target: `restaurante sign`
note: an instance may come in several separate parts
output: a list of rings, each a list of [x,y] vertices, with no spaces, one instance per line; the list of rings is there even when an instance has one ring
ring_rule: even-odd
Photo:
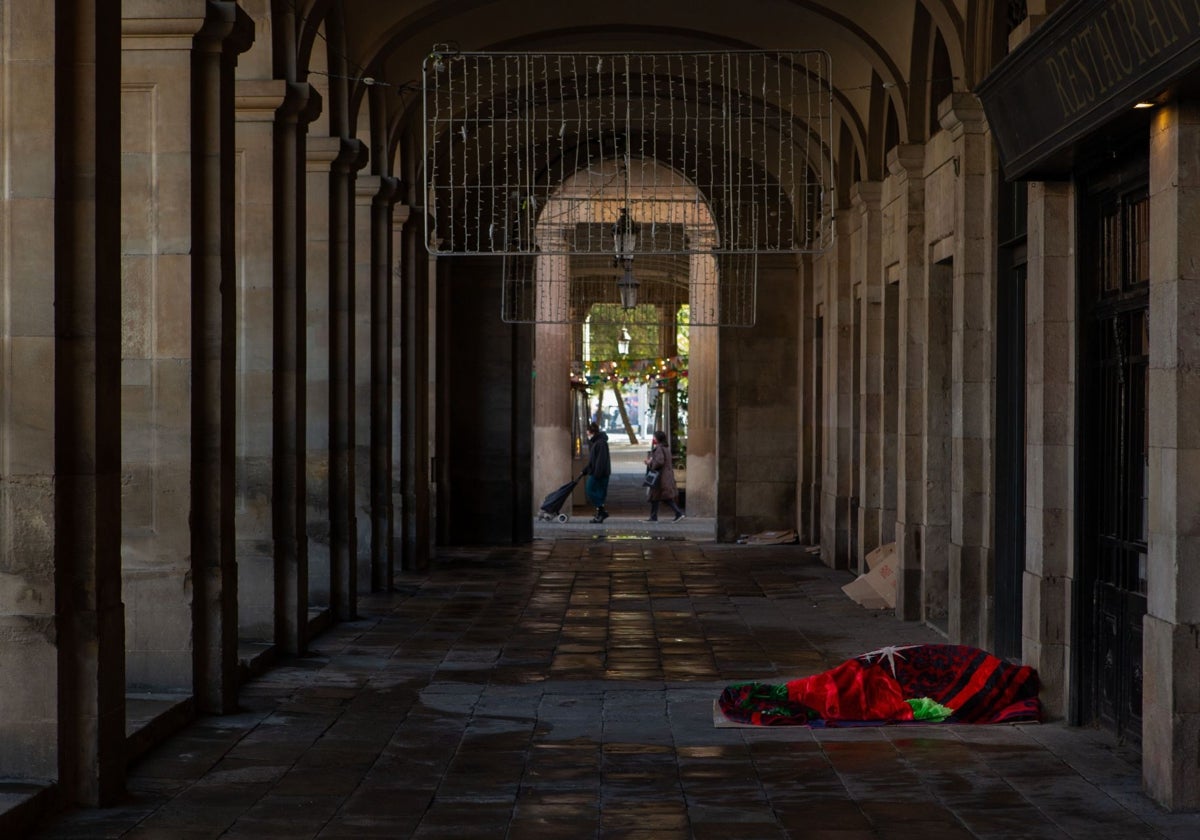
[[[1038,174],[1061,175],[1066,157],[1063,152],[1089,132],[1144,97],[1158,93],[1200,61],[1200,0],[1080,0],[1063,6],[1011,54],[976,88],[1000,150],[1006,177],[1013,178]]]

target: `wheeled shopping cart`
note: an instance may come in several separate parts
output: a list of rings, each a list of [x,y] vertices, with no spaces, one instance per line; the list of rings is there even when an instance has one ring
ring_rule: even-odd
[[[570,517],[569,513],[562,512],[563,505],[570,497],[578,481],[583,477],[582,472],[579,476],[548,494],[544,499],[538,514],[539,519],[548,520],[556,520],[561,523],[567,522]]]

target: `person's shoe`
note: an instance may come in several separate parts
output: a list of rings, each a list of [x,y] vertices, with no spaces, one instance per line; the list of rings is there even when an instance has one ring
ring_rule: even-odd
[[[601,524],[605,519],[598,514],[589,520],[590,523],[595,524]]]
[[[654,522],[658,521],[656,517],[650,517],[643,521],[650,522]]]
[[[674,518],[672,522],[677,522],[687,517],[685,513],[677,513]]]
[[[609,512],[602,509],[597,514],[599,521],[602,522],[610,516]]]

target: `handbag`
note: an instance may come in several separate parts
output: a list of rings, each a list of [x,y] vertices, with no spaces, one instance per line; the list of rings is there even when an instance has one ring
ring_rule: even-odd
[[[651,488],[657,485],[661,471],[655,470],[647,470],[642,485],[643,487]]]

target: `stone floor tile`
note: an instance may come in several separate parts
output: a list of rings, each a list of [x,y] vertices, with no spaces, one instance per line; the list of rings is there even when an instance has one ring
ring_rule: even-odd
[[[358,620],[335,626],[298,656],[243,687],[239,714],[198,720],[130,769],[128,801],[115,808],[71,813],[48,821],[36,836],[47,838],[376,838],[695,838],[805,838],[984,838],[1199,837],[1200,815],[1169,815],[1141,794],[1136,753],[1093,731],[1061,725],[825,728],[714,728],[713,700],[727,682],[751,679],[776,682],[821,671],[857,653],[891,643],[941,640],[936,631],[880,611],[863,611],[840,592],[850,573],[820,567],[800,546],[755,547],[654,540],[588,540],[537,541],[532,546],[445,550],[427,573],[398,575],[394,592],[363,596]]]

